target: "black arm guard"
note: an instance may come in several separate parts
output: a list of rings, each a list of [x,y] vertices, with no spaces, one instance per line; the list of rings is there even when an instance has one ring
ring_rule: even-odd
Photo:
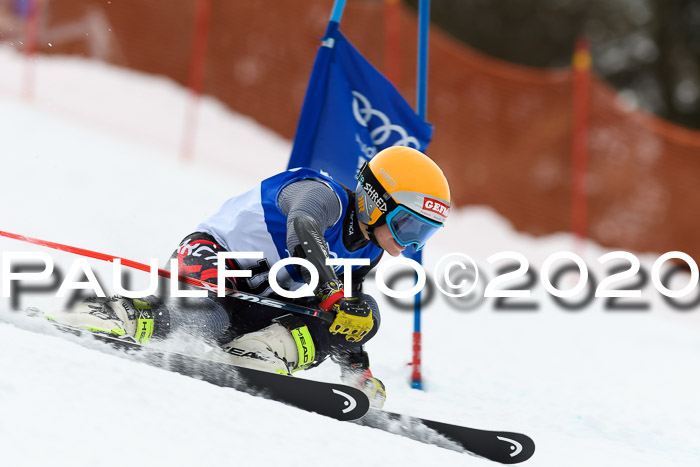
[[[338,279],[333,268],[325,264],[326,259],[329,258],[329,252],[327,244],[323,235],[316,221],[311,217],[302,215],[294,219],[293,223],[295,231],[299,240],[300,244],[295,247],[294,255],[306,259],[313,264],[319,274],[319,284],[323,284],[331,280],[338,282]]]

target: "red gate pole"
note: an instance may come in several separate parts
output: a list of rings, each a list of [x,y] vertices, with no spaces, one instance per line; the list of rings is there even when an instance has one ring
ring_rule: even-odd
[[[401,71],[400,67],[401,59],[401,9],[400,0],[385,0],[384,17],[385,21],[384,54],[384,69],[386,78],[398,89],[400,89],[401,82]]]
[[[28,0],[28,8],[25,19],[24,41],[24,64],[21,94],[26,99],[31,100],[35,97],[36,73],[36,53],[38,48],[40,29],[39,15],[42,0]]]
[[[189,94],[182,137],[181,156],[183,160],[191,159],[194,149],[198,121],[197,117],[200,98],[203,89],[206,61],[206,52],[210,28],[211,6],[211,0],[196,0],[195,15],[189,72],[188,87]]]
[[[573,123],[572,146],[572,231],[579,244],[587,237],[587,183],[588,161],[588,143],[590,108],[591,55],[588,38],[581,37],[577,40],[573,60]]]

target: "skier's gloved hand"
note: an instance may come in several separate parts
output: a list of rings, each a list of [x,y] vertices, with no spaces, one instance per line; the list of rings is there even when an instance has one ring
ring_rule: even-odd
[[[338,281],[330,280],[319,286],[316,292],[316,297],[319,301],[319,307],[325,310],[336,312],[336,317],[328,330],[333,334],[339,333],[345,335],[346,340],[350,342],[360,342],[374,326],[374,322],[372,318],[372,311],[369,305],[364,301],[354,297],[344,298],[344,290],[342,286]]]
[[[332,355],[331,357],[335,362],[339,364],[341,372],[341,379],[343,383],[361,390],[368,396],[371,406],[375,408],[382,408],[386,399],[386,389],[384,384],[378,379],[373,376],[369,366],[369,358],[367,352],[360,348],[359,352],[355,351],[343,354]]]
[[[352,375],[346,374],[345,377],[341,377],[344,383],[362,390],[367,396],[370,402],[371,407],[376,408],[382,408],[386,399],[386,388],[383,382],[377,378],[373,377],[372,373],[370,369],[366,369],[362,373]]]
[[[371,407],[381,409],[386,401],[386,387],[382,381],[374,377],[370,376],[364,380],[360,389],[368,396]]]

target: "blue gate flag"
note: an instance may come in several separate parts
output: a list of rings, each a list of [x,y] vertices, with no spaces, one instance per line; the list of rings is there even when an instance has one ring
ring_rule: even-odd
[[[380,150],[392,146],[409,146],[424,152],[432,137],[433,126],[420,118],[392,84],[357,51],[338,29],[338,22],[331,21],[324,39],[316,57],[296,133],[288,168],[309,167],[327,173],[336,180],[353,190],[357,183],[355,175],[364,162],[371,159]]]

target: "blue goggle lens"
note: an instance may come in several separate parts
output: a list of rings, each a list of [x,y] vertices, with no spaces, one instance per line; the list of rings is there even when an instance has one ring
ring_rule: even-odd
[[[414,245],[416,250],[421,250],[427,241],[438,229],[442,227],[442,224],[424,218],[401,206],[387,215],[387,223],[393,236],[399,245],[403,246]]]

